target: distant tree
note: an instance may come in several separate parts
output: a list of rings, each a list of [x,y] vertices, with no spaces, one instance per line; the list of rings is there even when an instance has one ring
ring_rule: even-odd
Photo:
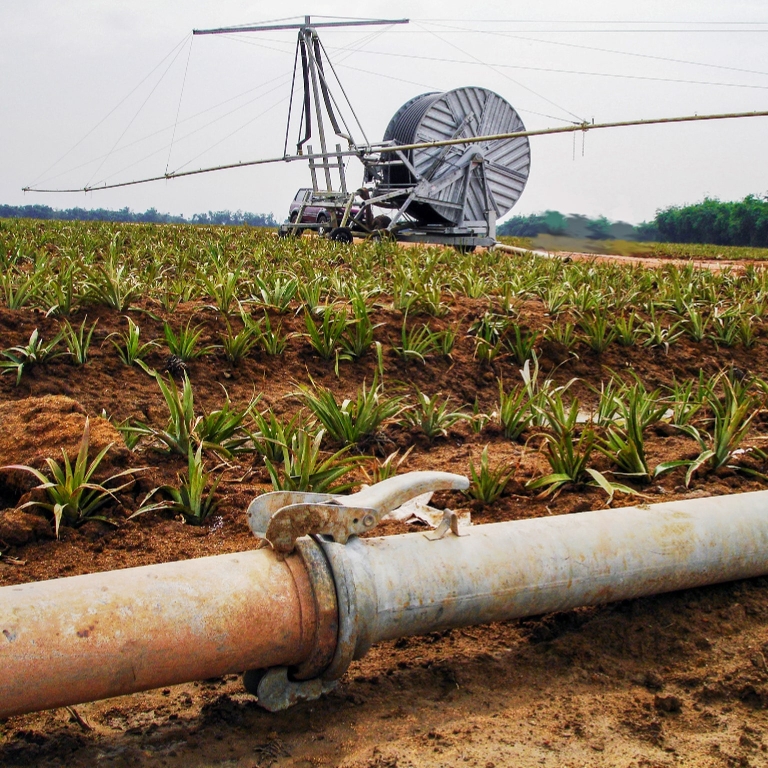
[[[498,226],[497,233],[503,236],[526,237],[535,237],[544,231],[544,216],[534,214],[527,216],[515,216]]]
[[[568,217],[558,211],[548,210],[543,214],[543,223],[548,234],[556,236],[565,234],[568,227]]]
[[[601,240],[609,239],[611,235],[610,231],[611,227],[611,223],[605,216],[601,216],[596,219],[591,219],[587,225],[589,233],[588,236],[590,239]]]
[[[643,222],[634,228],[634,239],[647,242],[658,242],[661,236],[654,220],[653,222]]]
[[[654,219],[635,226],[622,222],[612,222],[603,216],[592,219],[580,214],[565,215],[557,211],[548,210],[543,213],[512,217],[497,227],[497,234],[532,238],[541,234],[564,235],[572,238],[617,239],[762,247],[768,247],[768,195],[747,195],[742,201],[724,202],[706,197],[702,202],[685,206],[673,206],[656,212]]]

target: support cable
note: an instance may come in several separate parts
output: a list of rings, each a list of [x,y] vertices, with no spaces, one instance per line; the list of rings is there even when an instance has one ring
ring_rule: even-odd
[[[137,110],[106,156],[93,173],[89,182],[91,182],[101,169],[106,161],[118,145],[155,92],[163,80],[183,49],[184,48],[180,48],[166,68],[157,82]]]
[[[279,82],[277,85],[247,102],[212,120],[205,124],[191,130],[179,138],[177,144],[183,141],[243,109],[260,100],[283,87],[283,82]],[[164,145],[157,150],[153,151],[125,167],[128,168],[133,167],[138,164],[163,152],[168,146]],[[284,80],[285,75],[282,75],[275,80]],[[113,177],[116,173],[112,173],[109,177]]]
[[[710,68],[749,74],[768,75],[768,72],[724,65],[660,56],[650,54],[626,51],[585,45],[580,43],[571,43],[535,38],[525,35],[521,35],[501,30],[487,30],[466,28],[439,24],[442,28],[457,32],[465,32],[504,37],[510,39],[585,50],[655,60],[670,63],[675,63]]]
[[[155,72],[166,60],[170,56],[179,48],[183,46],[191,35],[187,34],[183,39],[172,48],[144,78],[99,121],[68,150],[53,163],[35,178],[32,184],[36,183],[43,178],[55,167],[75,150],[79,146],[96,130],[139,89]]]
[[[432,84],[427,84],[386,74],[381,71],[372,71],[342,63],[355,53],[360,52],[377,54],[381,52],[369,51],[364,51],[357,49],[350,52],[348,56],[342,58],[337,62],[336,66],[365,74],[411,85],[415,85],[430,90],[442,90],[442,88]],[[549,119],[572,124],[572,121],[559,116],[557,116],[520,106],[516,104],[515,107],[516,111],[530,114]],[[255,47],[280,53],[287,54],[287,50],[266,45],[261,42],[241,39],[230,35],[230,39],[245,45],[250,45]],[[283,41],[263,37],[259,40],[268,40],[275,43],[281,44]],[[343,91],[338,75],[334,72],[337,80]],[[423,34],[431,34],[428,30],[423,30]],[[340,48],[334,50],[350,50],[347,48]],[[388,55],[397,56],[400,54],[389,54]],[[458,63],[473,63],[464,61]],[[453,61],[446,58],[444,61]],[[477,63],[485,65],[482,61]]]
[[[188,54],[178,104],[169,150],[166,166],[166,174],[169,168],[172,150],[177,128],[179,115],[185,86],[194,39],[194,36],[191,36]]]
[[[179,175],[183,176],[183,173],[179,174],[178,171],[188,165],[196,159],[213,149],[221,143],[269,113],[274,109],[287,101],[287,96],[273,104],[217,142],[200,152],[174,171],[157,178],[164,178],[171,179]],[[141,163],[163,153],[167,147],[164,146],[159,149],[122,168],[104,179],[99,183],[105,185],[108,180]],[[99,186],[97,185],[89,189],[98,189],[109,188],[106,186]]]
[[[364,129],[356,113],[336,71],[334,65],[329,56],[321,40],[319,41],[327,62],[335,79],[360,131],[366,144],[371,145],[368,139]],[[342,61],[352,55],[352,53],[357,53],[361,49],[357,49],[349,54],[349,56],[345,57]],[[340,109],[339,111],[343,118],[343,114]],[[324,74],[322,79],[325,79]],[[347,126],[348,133],[350,132]]]
[[[293,70],[291,84],[288,112],[284,145],[284,156],[288,156],[288,143],[290,128],[293,106],[293,102],[296,80],[296,76],[299,53],[299,43],[297,42],[295,49]]]
[[[246,95],[286,78],[285,73],[278,76],[193,114],[179,121],[179,124],[183,124],[241,98]],[[257,101],[276,89],[270,89],[239,106],[180,137],[179,142],[183,141],[191,136]],[[172,125],[167,125],[162,128],[145,135],[116,149],[113,154],[119,153],[166,132],[171,129]],[[92,158],[85,162],[69,168],[49,178],[51,180],[58,178],[79,169],[87,166],[107,156],[106,153]]]
[[[465,65],[472,64],[494,68],[514,69],[530,71],[612,78],[698,85],[753,89],[768,89],[767,85],[756,85],[752,84],[694,80],[614,73],[598,72],[508,64],[460,60],[442,57],[421,56],[417,54],[407,54],[382,51],[366,51],[371,55],[375,55],[442,63],[452,63]]]
[[[284,97],[267,108],[251,119],[244,123],[234,130],[202,151],[197,154],[181,166],[175,172],[168,175],[171,178],[176,175],[177,171],[187,166],[195,160],[207,153],[247,127],[263,117],[277,107],[285,103],[288,99]]]
[[[524,85],[507,74],[499,71],[492,65],[487,64],[477,57],[461,48],[457,45],[443,38],[435,32],[431,30],[426,30],[446,45],[450,45],[461,53],[472,58],[477,62],[486,66],[493,71],[509,80],[518,86],[531,93],[575,118],[580,122],[584,122],[584,118],[546,97],[529,87]]]

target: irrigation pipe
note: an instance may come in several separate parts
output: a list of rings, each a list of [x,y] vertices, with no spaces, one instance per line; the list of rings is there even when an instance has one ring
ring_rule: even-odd
[[[300,700],[316,698],[335,684],[353,658],[361,658],[372,644],[385,640],[597,604],[768,574],[768,491],[763,491],[454,529],[441,538],[418,533],[375,538],[351,537],[345,545],[320,536],[298,538],[294,552],[285,555],[268,548],[233,554],[0,588],[0,718],[183,682],[247,670],[246,683],[268,710],[280,710]],[[387,493],[367,497],[386,506]],[[352,497],[337,497],[333,504],[342,505]]]
[[[768,111],[752,111],[754,112],[712,114],[601,123],[584,123],[568,126],[444,140],[400,145],[375,145],[351,149],[346,151],[329,153],[337,157],[362,157],[366,155],[425,149],[537,136],[582,132],[604,129],[719,120],[758,117],[768,117]],[[225,164],[188,171],[170,173],[131,181],[64,189],[36,189],[32,187],[21,188],[25,192],[52,193],[79,193],[113,189],[164,180],[169,180],[223,170],[283,162],[290,162],[313,159],[323,159],[324,155],[316,153],[309,155],[291,155]]]

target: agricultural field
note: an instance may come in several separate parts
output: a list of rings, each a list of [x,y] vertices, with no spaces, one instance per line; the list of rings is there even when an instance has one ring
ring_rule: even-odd
[[[0,472],[0,586],[255,548],[244,514],[252,498],[271,489],[348,489],[405,471],[436,468],[470,476],[470,492],[437,492],[433,505],[470,512],[473,524],[768,489],[768,272],[746,260],[740,269],[713,270],[662,264],[648,268],[435,248],[403,248],[387,242],[338,245],[310,236],[283,239],[260,229],[0,220],[0,465],[25,465]],[[727,766],[768,764],[768,578],[381,644],[353,665],[339,690],[276,716],[259,709],[234,676],[0,721],[0,765],[343,766],[386,768],[413,766]],[[666,255],[702,259],[703,247],[668,246]],[[374,534],[404,533],[414,527],[388,520]],[[92,468],[89,490],[73,494]]]

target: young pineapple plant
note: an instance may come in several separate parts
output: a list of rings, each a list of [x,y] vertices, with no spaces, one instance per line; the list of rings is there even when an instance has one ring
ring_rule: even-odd
[[[427,438],[430,443],[439,437],[447,437],[448,431],[460,421],[472,419],[471,415],[460,411],[453,411],[450,407],[450,397],[443,398],[439,392],[430,397],[416,387],[416,403],[404,410],[401,424],[406,427],[419,429]]]
[[[159,345],[157,341],[153,340],[141,342],[141,328],[128,316],[128,331],[120,334],[113,333],[108,337],[113,345],[123,363],[127,366],[136,365],[150,375],[155,375],[155,371],[148,366],[145,359],[150,352]],[[117,335],[120,341],[109,338]]]
[[[572,399],[570,407],[566,407],[560,391],[555,391],[536,406],[546,421],[549,431],[543,434],[546,457],[552,471],[547,475],[530,481],[526,484],[533,490],[543,489],[542,496],[559,492],[567,486],[577,486],[581,484],[595,485],[605,490],[611,500],[616,491],[633,493],[632,489],[620,484],[612,483],[600,472],[589,466],[592,454],[596,447],[598,437],[592,425],[585,425],[579,428],[579,402],[577,398]]]
[[[253,320],[249,314],[242,312],[241,316],[242,328],[236,333],[228,317],[226,321],[226,334],[221,337],[221,346],[227,360],[234,366],[238,366],[258,345],[263,332],[261,322]]]
[[[649,467],[646,455],[644,433],[649,426],[659,421],[667,410],[667,402],[661,399],[659,389],[649,393],[640,381],[636,381],[622,396],[617,397],[615,401],[617,408],[616,419],[607,426],[605,437],[598,441],[598,450],[614,461],[618,468],[617,474],[632,478],[642,483],[649,482],[653,474]]]
[[[491,469],[488,451],[488,444],[483,449],[479,467],[475,467],[471,459],[469,463],[470,485],[465,494],[469,497],[485,504],[492,504],[502,496],[509,482],[515,474],[516,467],[502,463]]]
[[[281,314],[287,313],[298,290],[299,282],[297,277],[282,273],[278,273],[266,278],[258,275],[252,278],[258,292],[252,297],[266,308],[270,308]]]
[[[439,348],[438,332],[434,332],[424,323],[418,328],[414,327],[408,330],[406,313],[401,330],[401,345],[393,345],[393,352],[406,363],[416,359],[424,365],[427,357],[435,353]]]
[[[324,387],[317,387],[312,381],[312,387],[300,386],[298,397],[323,426],[330,439],[341,446],[354,446],[363,447],[373,442],[383,426],[395,418],[403,410],[401,397],[386,396],[378,380],[378,376],[374,376],[371,386],[367,388],[365,381],[353,399],[345,399],[339,402],[331,390]]]
[[[314,436],[317,431],[315,423],[306,421],[303,412],[298,412],[286,422],[277,417],[270,408],[262,412],[253,412],[254,430],[249,433],[254,450],[263,457],[269,459],[274,465],[283,462],[287,448],[292,442],[293,438],[299,431],[303,431]]]
[[[320,450],[325,430],[321,430],[314,436],[300,428],[292,437],[290,444],[284,446],[282,463],[273,462],[265,455],[264,460],[274,489],[289,491],[312,491],[320,493],[341,493],[350,489],[357,482],[349,474],[368,461],[369,457],[347,455],[352,446],[348,446],[328,456]]]
[[[210,475],[205,470],[202,454],[202,444],[193,453],[192,446],[188,446],[188,464],[186,477],[179,475],[179,486],[165,485],[154,489],[147,494],[138,510],[131,515],[131,519],[146,512],[168,510],[181,516],[185,523],[200,526],[218,509],[219,501],[216,495],[219,484],[222,479],[221,475],[211,482]],[[147,502],[157,493],[165,495],[168,499],[151,504]]]
[[[132,485],[133,477],[118,486],[114,482],[144,469],[131,468],[112,475],[102,482],[95,482],[94,475],[105,456],[114,444],[108,444],[91,460],[89,456],[90,442],[90,422],[87,417],[75,463],[71,463],[66,451],[62,448],[63,460],[61,464],[52,458],[45,458],[51,477],[28,465],[9,465],[1,468],[28,472],[41,482],[36,488],[45,491],[47,501],[33,500],[26,503],[21,507],[37,506],[49,512],[53,519],[57,539],[62,525],[77,527],[90,520],[96,520],[115,525],[114,521],[99,512],[108,502],[118,502],[117,494]]]
[[[195,411],[193,388],[185,373],[181,392],[171,377],[167,382],[158,374],[154,374],[169,412],[169,418],[165,428],[160,429],[141,423],[124,428],[124,432],[149,437],[154,440],[155,444],[167,452],[187,456],[199,447],[227,458],[255,450],[246,423],[253,413],[259,398],[254,397],[244,410],[233,409],[226,391],[224,406],[207,414],[197,415]]]
[[[120,258],[113,238],[108,257],[103,264],[93,265],[86,270],[85,291],[85,300],[89,303],[107,307],[122,312],[126,310],[129,306],[141,293],[141,286],[137,278],[125,263],[120,263]]]
[[[63,336],[68,352],[77,365],[84,365],[87,361],[92,338],[98,321],[94,322],[87,332],[85,328],[87,316],[77,330],[66,320],[63,329]]]
[[[374,330],[383,324],[374,324],[371,317],[370,308],[366,299],[360,292],[355,292],[351,299],[352,321],[348,323],[339,341],[340,349],[340,360],[356,361],[366,355],[374,343]]]
[[[617,331],[612,319],[605,311],[591,310],[580,314],[578,324],[582,332],[582,339],[592,351],[598,354],[604,353],[616,337]]]
[[[0,353],[6,360],[0,360],[0,374],[16,371],[16,385],[18,386],[25,370],[29,371],[36,366],[42,365],[56,357],[67,354],[66,350],[57,349],[65,333],[61,330],[50,342],[45,343],[37,328],[31,333],[27,345],[20,345],[4,350]]]
[[[711,415],[706,421],[707,427],[697,427],[690,423],[680,426],[681,431],[693,438],[699,444],[700,454],[694,460],[678,460],[665,462],[656,469],[657,474],[681,467],[687,467],[685,486],[689,485],[695,473],[699,470],[715,471],[723,467],[739,471],[745,468],[733,462],[735,458],[760,410],[758,399],[750,387],[750,383],[733,380],[726,372],[716,375],[714,381],[706,388],[702,403]],[[718,387],[722,389],[722,396],[717,393]]]
[[[350,325],[354,323],[347,315],[345,310],[336,310],[331,306],[323,307],[320,322],[316,323],[311,314],[305,310],[304,317],[307,332],[304,336],[318,355],[325,361],[332,360],[339,350],[342,338]]]
[[[185,364],[200,357],[210,354],[217,348],[215,345],[199,346],[199,342],[205,326],[201,323],[193,328],[191,318],[185,326],[179,328],[178,333],[174,332],[169,323],[164,323],[164,335],[171,355]]]

